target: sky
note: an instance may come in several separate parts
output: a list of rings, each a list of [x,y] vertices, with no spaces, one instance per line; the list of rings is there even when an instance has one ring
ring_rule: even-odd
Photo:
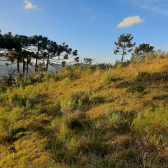
[[[116,59],[121,60],[121,55],[115,55],[114,50],[116,47],[114,43],[118,41],[118,37],[122,34],[132,34],[133,38],[132,43],[136,42],[136,47],[143,43],[150,44],[155,46],[154,50],[160,49],[164,51],[168,50],[168,0],[49,0],[51,1],[43,0],[0,0],[0,28],[3,33],[12,32],[13,35],[17,34],[30,36],[35,35],[40,35],[48,37],[48,39],[55,41],[59,44],[65,43],[74,50],[78,50],[78,54],[80,58],[89,57],[94,59],[94,63],[114,63]],[[130,54],[125,57],[125,60],[130,58]]]

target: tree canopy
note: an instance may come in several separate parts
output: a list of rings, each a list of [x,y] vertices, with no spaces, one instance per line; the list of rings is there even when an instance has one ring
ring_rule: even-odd
[[[133,36],[130,36],[132,35],[128,33],[127,35],[123,34],[119,36],[121,37],[118,37],[118,43],[116,42],[113,43],[117,46],[115,50],[114,48],[114,54],[122,54],[122,57],[121,62],[123,62],[124,56],[127,55],[127,52],[130,52],[134,49],[131,47],[134,47],[136,43],[131,43],[131,42],[133,38]]]
[[[138,48],[137,46],[135,49],[135,54],[136,54],[142,58],[144,55],[144,53],[147,53],[155,51],[153,50],[154,48],[154,46],[150,46],[150,44],[148,44],[142,43],[144,44],[140,44]]]
[[[41,35],[28,36],[15,34],[17,35],[13,36],[11,32],[3,35],[0,31],[0,50],[5,51],[0,55],[7,61],[11,61],[12,63],[17,62],[17,73],[21,72],[20,71],[19,67],[19,63],[23,63],[23,73],[28,72],[28,66],[31,66],[35,68],[35,71],[39,70],[39,67],[46,71],[48,70],[48,66],[50,65],[56,68],[60,67],[60,68],[66,65],[66,60],[70,59],[71,57],[75,57],[74,62],[78,62],[80,57],[76,57],[78,55],[77,50],[72,51],[72,48],[68,48],[70,47],[64,43],[62,45],[58,45],[55,41],[49,40],[48,38]]]

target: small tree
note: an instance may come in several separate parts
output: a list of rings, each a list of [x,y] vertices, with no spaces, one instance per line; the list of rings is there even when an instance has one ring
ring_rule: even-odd
[[[144,44],[140,44],[138,48],[137,46],[135,49],[135,53],[138,57],[143,58],[144,58],[144,53],[145,53],[149,54],[147,53],[155,51],[153,50],[154,46],[150,46],[150,44],[146,44],[142,43]]]
[[[84,63],[87,65],[91,65],[93,60],[92,58],[84,58]]]
[[[131,44],[131,42],[133,38],[133,35],[131,38],[131,34],[128,33],[127,35],[124,34],[120,35],[119,39],[118,37],[118,44],[117,42],[113,43],[117,46],[115,50],[114,48],[114,54],[118,54],[118,53],[122,54],[122,57],[121,62],[123,62],[123,59],[126,54],[127,56],[127,52],[130,52],[134,49],[131,47],[134,47],[136,43]],[[131,48],[132,49],[127,49],[127,48]],[[120,53],[121,52],[123,53]]]

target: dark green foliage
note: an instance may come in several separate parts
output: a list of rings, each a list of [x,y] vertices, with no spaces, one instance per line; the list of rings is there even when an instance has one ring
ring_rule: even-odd
[[[137,81],[158,81],[156,80],[160,81],[164,81],[168,80],[168,74],[165,70],[164,72],[161,72],[157,73],[159,72],[154,73],[144,72],[138,72]]]
[[[142,43],[144,44],[140,44],[138,48],[137,46],[135,49],[135,54],[137,54],[140,58],[144,58],[144,53],[148,53],[147,54],[150,52],[155,52],[153,50],[154,46],[150,46],[150,44],[146,44]]]
[[[13,94],[13,96],[9,99],[11,100],[9,100],[12,105],[22,107],[22,106],[26,106],[26,98],[22,97],[22,96],[17,94]]]
[[[104,101],[104,98],[99,96],[96,96],[94,92],[84,92],[79,91],[75,92],[71,92],[71,97],[73,100],[80,101],[78,100],[82,101],[82,103],[90,105],[95,105],[101,103],[105,102]]]
[[[17,81],[17,85],[23,87],[24,88],[29,85],[32,85],[36,83],[42,83],[43,81],[44,75],[43,74],[41,75],[40,76],[35,78],[31,77],[31,78],[25,81],[24,80],[22,76],[20,78],[18,82]]]
[[[166,95],[161,95],[155,96],[154,95],[153,100],[168,100],[168,94],[164,94]]]
[[[146,88],[142,85],[136,84],[138,85],[128,86],[129,91],[132,91],[130,92],[135,93],[140,92],[140,93],[144,91],[145,89]]]
[[[93,59],[89,58],[84,58],[84,61],[86,65],[88,65],[92,64]]]
[[[94,141],[90,141],[87,145],[86,151],[91,154],[96,154],[94,155],[99,156],[103,157],[107,154],[107,150],[104,145],[100,142]]]
[[[130,66],[128,65],[132,62],[130,60],[122,61],[124,62],[117,60],[116,60],[114,65],[113,66],[114,69],[118,67],[125,67]]]
[[[74,118],[69,122],[71,123],[68,123],[68,127],[73,130],[75,130],[73,129],[79,130],[83,129],[83,126],[79,120],[80,119]]]
[[[0,93],[5,93],[8,87],[6,86],[0,86]]]
[[[99,64],[89,65],[85,66],[84,69],[89,69],[87,68],[94,70],[94,71],[98,69],[101,70],[107,70],[113,67],[113,65],[109,63],[110,64],[106,63],[97,63]]]
[[[36,72],[37,71],[47,71],[49,65],[54,67],[58,69],[60,69],[66,65],[66,61],[60,62],[61,60],[65,60],[71,58],[71,57],[75,57],[74,62],[79,62],[79,57],[76,57],[78,55],[77,50],[72,50],[69,46],[64,43],[61,45],[59,45],[55,42],[50,40],[49,41],[47,37],[44,37],[41,35],[38,36],[36,35],[29,37],[22,35],[15,35],[14,37],[10,31],[8,34],[1,35],[0,38],[0,48],[8,50],[8,54],[5,53],[1,56],[6,57],[7,61],[11,61],[12,65],[16,60],[17,64],[17,73],[20,73],[20,70],[19,63],[23,63],[23,74],[28,73],[29,66],[34,67]],[[31,60],[31,59],[35,59],[35,65]],[[45,65],[44,60],[46,60],[46,64]],[[40,60],[39,64],[38,65],[38,60]],[[34,48],[31,48],[33,44]]]

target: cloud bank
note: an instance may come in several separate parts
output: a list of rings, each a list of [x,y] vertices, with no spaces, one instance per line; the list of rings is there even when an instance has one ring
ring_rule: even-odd
[[[141,18],[137,15],[138,16],[131,16],[126,18],[125,17],[123,21],[119,23],[117,27],[126,27],[131,26],[135,24],[144,22],[144,19],[139,19]]]
[[[26,0],[23,1],[26,3],[26,4],[24,8],[27,9],[37,8],[37,5],[33,5],[30,1]]]

